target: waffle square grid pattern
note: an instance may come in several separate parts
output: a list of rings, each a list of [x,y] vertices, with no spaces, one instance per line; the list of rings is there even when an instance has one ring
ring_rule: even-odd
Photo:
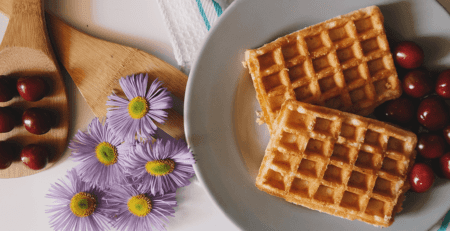
[[[282,37],[257,49],[252,49],[245,52],[244,66],[248,67],[257,93],[257,97],[263,112],[263,119],[268,125],[270,130],[283,102],[288,99],[292,99],[363,115],[372,113],[375,107],[388,100],[401,96],[401,88],[385,33],[382,14],[377,6],[371,6],[326,21]]]
[[[356,115],[292,100],[288,100],[284,105],[276,121],[277,129],[272,134],[256,180],[256,186],[261,190],[273,195],[283,198],[287,201],[316,210],[352,220],[357,219],[378,226],[386,227],[392,224],[394,214],[401,210],[404,194],[411,187],[406,180],[407,174],[414,162],[416,154],[414,149],[418,140],[415,134],[375,120]]]

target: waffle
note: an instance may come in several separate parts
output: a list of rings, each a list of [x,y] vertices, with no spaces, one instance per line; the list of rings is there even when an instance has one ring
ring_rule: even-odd
[[[357,219],[378,226],[386,227],[392,224],[394,214],[401,210],[404,194],[410,187],[406,179],[409,171],[414,162],[416,154],[415,149],[417,138],[415,134],[375,120],[336,110],[292,100],[288,100],[284,103],[279,116],[275,122],[277,128],[271,135],[256,181],[256,186],[261,190],[270,194],[283,198],[287,201],[316,210],[352,220]]]
[[[371,6],[343,15],[295,32],[280,38],[259,48],[246,50],[243,65],[249,69],[263,114],[263,118],[272,132],[272,123],[278,114],[283,102],[288,99],[294,99],[301,101],[362,115],[369,115],[375,107],[388,100],[401,96],[401,87],[385,33],[382,14],[377,6]]]

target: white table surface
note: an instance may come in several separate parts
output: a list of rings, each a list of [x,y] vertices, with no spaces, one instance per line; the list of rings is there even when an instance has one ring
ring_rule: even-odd
[[[49,10],[65,20],[69,24],[89,34],[106,40],[141,49],[177,67],[170,42],[168,32],[157,4],[155,0],[133,0],[129,1],[111,0],[45,0],[45,8]],[[0,230],[11,231],[34,230],[40,231],[51,230],[48,217],[44,210],[53,202],[45,197],[51,185],[63,178],[68,170],[74,167],[76,163],[69,159],[70,152],[67,148],[62,158],[51,168],[38,174],[20,178],[6,179],[0,179]],[[238,230],[237,226],[233,224],[213,201],[195,176],[191,181],[191,185],[177,190],[177,199],[178,205],[175,209],[175,217],[169,218],[169,222],[166,226],[167,230],[181,230],[185,231],[192,230]],[[69,135],[70,139],[80,129],[85,129],[94,116],[70,77],[65,70],[63,70],[72,111],[71,121],[72,129]],[[0,14],[0,37],[2,39],[8,23],[8,18]],[[178,105],[177,111],[182,112],[182,105]]]

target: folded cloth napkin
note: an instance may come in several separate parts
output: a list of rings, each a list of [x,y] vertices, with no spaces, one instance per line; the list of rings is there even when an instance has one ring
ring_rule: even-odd
[[[168,29],[176,60],[179,66],[187,72],[189,71],[191,67],[207,33],[211,28],[222,13],[231,3],[234,0],[157,0],[159,6]]]
[[[231,3],[234,0],[157,0],[159,6],[162,13],[170,35],[171,42],[173,47],[176,60],[180,68],[188,73],[193,63],[207,33],[214,25],[214,23]],[[449,223],[450,221],[450,211],[445,216],[438,221],[429,231],[450,231]]]

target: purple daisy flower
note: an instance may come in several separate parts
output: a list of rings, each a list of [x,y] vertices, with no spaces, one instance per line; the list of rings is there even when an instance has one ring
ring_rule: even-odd
[[[139,74],[125,77],[119,80],[120,85],[125,94],[127,99],[120,97],[113,93],[108,99],[106,105],[110,106],[107,112],[107,120],[113,130],[120,137],[129,141],[135,139],[136,134],[138,138],[148,139],[155,134],[157,127],[154,121],[160,123],[164,123],[168,114],[165,110],[171,108],[173,103],[169,91],[165,88],[161,87],[162,83],[156,79],[147,91],[148,79],[148,75]]]
[[[135,181],[145,191],[149,191],[153,194],[162,194],[174,191],[178,188],[190,184],[189,180],[194,174],[193,164],[195,163],[193,156],[186,143],[182,140],[177,140],[171,137],[167,139],[157,139],[152,145],[150,142],[138,143],[131,153],[127,157],[124,162],[124,166],[128,175],[132,176]]]
[[[78,173],[83,181],[98,186],[103,189],[117,183],[124,182],[124,173],[123,160],[125,156],[124,152],[130,144],[125,142],[117,136],[111,130],[107,120],[103,126],[98,118],[94,118],[89,125],[86,133],[79,130],[69,144],[69,148],[73,151],[71,157],[76,161],[81,162],[76,167]]]
[[[173,216],[174,211],[173,206],[174,208],[177,204],[175,197],[175,193],[170,193],[160,196],[156,196],[132,186],[125,186],[121,185],[110,189],[106,199],[110,205],[118,209],[117,213],[112,215],[115,216],[111,226],[119,230],[152,230],[153,227],[158,230],[166,230],[163,225],[168,221],[167,216]]]
[[[51,209],[46,210],[46,213],[53,213],[50,217],[50,225],[56,230],[87,230],[85,231],[107,230],[110,220],[108,215],[118,211],[104,202],[105,192],[95,186],[93,186],[82,181],[77,174],[76,169],[71,169],[66,176],[68,182],[60,179],[60,183],[52,184],[49,193],[46,197],[55,200],[55,205],[50,205]]]

